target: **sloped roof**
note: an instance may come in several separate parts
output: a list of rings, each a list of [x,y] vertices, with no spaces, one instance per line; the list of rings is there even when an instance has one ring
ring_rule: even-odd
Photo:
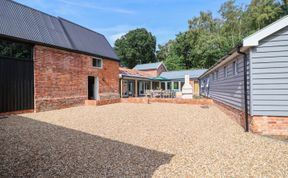
[[[118,59],[118,58],[114,51],[106,39],[104,35],[98,33],[80,26],[74,23],[69,21],[62,18],[58,18],[63,25],[63,27],[69,37],[71,43],[74,49],[76,49],[80,51],[85,51],[89,53],[96,54],[102,56],[109,57],[113,59]]]
[[[200,77],[203,73],[205,73],[207,69],[198,69],[194,70],[189,70],[175,71],[163,72],[160,76],[171,80],[176,79],[184,79],[185,75],[189,75],[190,78],[196,78]]]
[[[111,58],[109,59],[120,60],[115,53],[105,37],[100,34],[63,19],[52,16],[45,13],[26,6],[10,0],[0,0],[0,35],[6,37],[10,37],[31,42],[36,44],[40,44],[58,47],[104,57]]]
[[[260,41],[271,35],[272,35],[276,32],[281,30],[288,26],[288,14],[280,19],[258,31],[251,35],[243,39],[241,44],[236,47],[230,51],[230,52],[220,59],[204,73],[199,77],[201,78],[205,76],[206,76],[215,70],[219,67],[231,60],[233,60],[236,56],[241,55],[238,53],[238,49],[239,50],[243,52],[247,51],[249,49],[254,46],[258,46]]]
[[[156,63],[139,64],[137,65],[132,69],[139,70],[149,70],[158,69],[161,65],[162,63],[164,66],[163,62],[158,62]]]
[[[121,75],[125,77],[140,78],[149,78],[154,77],[153,75],[148,72],[136,70],[134,69],[130,69],[122,67],[119,68],[120,72],[120,76]]]
[[[288,15],[285,16],[271,24],[258,31],[251,35],[243,39],[243,46],[247,47],[252,46],[257,46],[259,45],[259,41],[282,29],[288,26]]]

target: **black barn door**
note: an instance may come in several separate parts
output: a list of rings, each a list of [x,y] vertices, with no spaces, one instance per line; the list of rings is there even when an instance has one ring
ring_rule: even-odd
[[[0,52],[0,112],[6,112],[22,110],[33,109],[34,107],[34,78],[32,52],[32,47],[17,43],[4,41],[0,41],[0,51],[2,54],[2,56]],[[5,51],[10,51],[9,54]]]

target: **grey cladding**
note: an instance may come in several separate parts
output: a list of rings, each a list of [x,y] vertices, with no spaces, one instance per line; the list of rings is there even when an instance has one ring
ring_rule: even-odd
[[[260,43],[258,47],[252,49],[251,53],[251,57],[252,65],[251,63],[252,77],[252,86],[251,90],[253,99],[252,106],[254,115],[288,116],[288,27],[287,27],[260,41]]]

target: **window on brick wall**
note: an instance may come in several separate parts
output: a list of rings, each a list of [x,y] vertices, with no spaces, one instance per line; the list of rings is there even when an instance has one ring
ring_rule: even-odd
[[[99,58],[94,58],[93,57],[92,62],[93,67],[100,68],[102,68],[102,64],[103,66],[102,62],[103,60]]]

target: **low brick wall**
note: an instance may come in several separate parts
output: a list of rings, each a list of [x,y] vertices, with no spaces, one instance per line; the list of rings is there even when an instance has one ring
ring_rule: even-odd
[[[282,117],[262,116],[255,116],[251,117],[249,114],[248,119],[249,117],[248,123],[249,121],[249,130],[254,133],[262,135],[282,135],[287,136],[288,134],[288,117]],[[236,122],[244,128],[245,128],[245,114],[244,112],[217,101],[214,100],[215,105],[221,110],[225,113],[230,116],[230,118]]]
[[[230,116],[231,119],[236,122],[244,128],[245,128],[245,113],[243,111],[239,110],[227,105],[216,100],[214,100],[215,105],[223,112],[229,116]]]
[[[120,103],[121,101],[121,99],[119,98],[114,98],[116,99],[111,99],[95,100],[87,100],[85,101],[85,105],[94,106],[100,106],[109,104]]]
[[[75,97],[57,98],[37,99],[35,103],[35,111],[38,112],[54,110],[62,109],[66,108],[79,106],[83,105],[87,97],[85,96],[78,96],[80,97]]]
[[[211,99],[185,99],[167,98],[123,98],[122,97],[121,102],[126,103],[165,103],[182,104],[200,105],[211,105],[213,104],[213,100]]]
[[[253,116],[252,122],[251,125],[251,130],[255,133],[257,133],[263,135],[284,135],[288,136],[288,117],[281,117],[263,116]]]

